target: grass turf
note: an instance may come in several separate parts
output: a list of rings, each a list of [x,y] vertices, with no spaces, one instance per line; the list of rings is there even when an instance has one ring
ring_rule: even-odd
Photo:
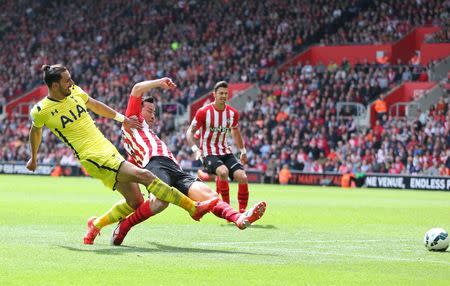
[[[0,285],[395,285],[450,285],[450,251],[441,253],[426,251],[422,242],[425,231],[438,226],[450,230],[450,192],[405,191],[331,188],[303,186],[250,185],[250,203],[266,199],[268,206],[265,216],[249,229],[242,231],[212,215],[205,216],[200,223],[195,222],[182,210],[174,206],[136,227],[129,233],[122,247],[113,247],[108,244],[112,227],[106,227],[94,245],[86,246],[82,244],[86,220],[89,216],[101,214],[120,198],[119,194],[110,192],[98,181],[86,178],[61,178],[0,175]],[[231,185],[232,204],[236,207],[236,185]]]

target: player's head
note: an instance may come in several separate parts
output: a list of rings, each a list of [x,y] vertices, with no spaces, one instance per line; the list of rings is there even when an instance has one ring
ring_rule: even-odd
[[[225,104],[228,99],[228,83],[225,81],[220,81],[215,84],[213,92],[215,100],[216,103]]]
[[[43,79],[49,89],[51,93],[55,93],[59,95],[67,96],[71,93],[70,89],[73,84],[70,74],[66,67],[60,64],[54,65],[43,65],[41,69],[42,69],[43,73]]]
[[[154,97],[150,96],[144,96],[142,99],[142,108],[141,113],[144,118],[144,119],[151,129],[153,127],[155,119],[155,112],[156,108],[155,101]]]

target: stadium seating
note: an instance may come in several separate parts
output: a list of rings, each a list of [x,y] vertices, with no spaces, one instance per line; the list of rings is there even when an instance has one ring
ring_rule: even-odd
[[[75,80],[93,97],[121,111],[125,108],[132,83],[145,79],[166,76],[172,77],[179,87],[176,93],[153,92],[160,102],[174,101],[185,106],[209,90],[218,79],[226,79],[232,82],[250,82],[260,84],[263,90],[258,99],[249,103],[241,118],[241,128],[247,142],[250,168],[276,173],[285,164],[292,170],[345,172],[352,171],[398,173],[448,173],[450,163],[448,102],[441,102],[427,114],[421,114],[411,129],[403,119],[391,118],[364,132],[358,131],[351,117],[336,118],[336,102],[357,102],[366,106],[381,94],[407,80],[427,80],[427,67],[408,65],[379,64],[363,61],[353,66],[346,62],[312,65],[307,62],[291,67],[277,77],[273,76],[277,67],[310,43],[340,44],[347,43],[383,43],[396,41],[417,25],[440,24],[448,11],[448,1],[378,1],[373,5],[368,1],[302,1],[151,1],[112,1],[73,1],[61,10],[62,2],[6,1],[0,4],[1,11],[12,15],[0,31],[5,44],[0,54],[0,104],[15,98],[41,83],[40,64],[61,62],[67,64]],[[14,117],[0,120],[0,161],[26,161],[29,153],[27,144],[29,123]],[[183,167],[198,166],[186,145],[185,129],[176,131],[166,124],[157,124],[157,131],[174,152]],[[40,152],[40,163],[77,165],[76,158],[46,129]],[[121,146],[119,125],[112,121],[96,118],[103,133],[117,146]],[[428,37],[429,42],[448,42],[448,28]],[[170,122],[174,115],[162,112],[160,122]],[[12,13],[20,9],[24,14]]]

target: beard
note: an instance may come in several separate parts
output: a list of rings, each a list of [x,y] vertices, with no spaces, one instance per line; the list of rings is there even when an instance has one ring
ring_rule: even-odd
[[[64,89],[60,87],[60,93],[66,97],[70,95],[71,93],[70,88]]]

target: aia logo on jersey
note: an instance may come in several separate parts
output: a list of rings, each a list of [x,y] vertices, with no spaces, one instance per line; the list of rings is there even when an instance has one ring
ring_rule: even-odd
[[[76,107],[76,113],[70,109],[69,112],[71,116],[62,115],[60,118],[63,130],[66,126],[66,125],[72,123],[77,120],[81,117],[82,113],[87,113],[86,109],[84,109],[81,105],[77,104]]]

